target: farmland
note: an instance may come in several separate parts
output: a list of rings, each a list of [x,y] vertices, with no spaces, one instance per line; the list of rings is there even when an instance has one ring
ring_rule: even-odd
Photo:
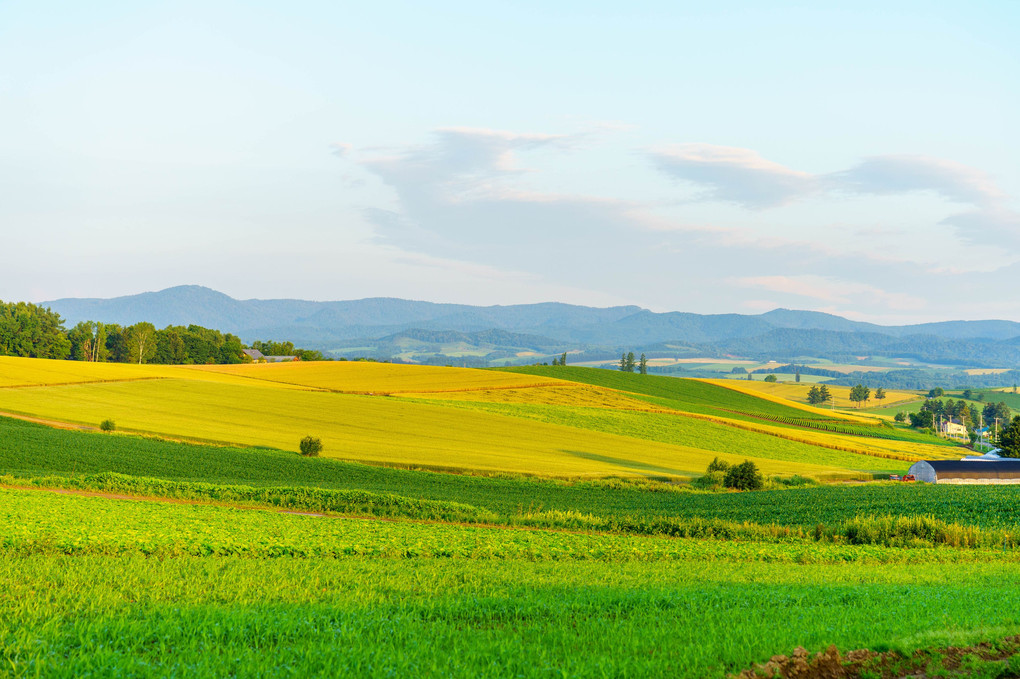
[[[959,448],[863,414],[837,412],[710,382],[557,366],[485,371],[362,363],[225,366],[96,366],[0,360],[0,411],[80,426],[74,431],[0,415],[0,657],[15,677],[89,674],[224,676],[335,674],[455,676],[648,675],[723,676],[802,645],[808,649],[877,647],[901,651],[998,639],[1020,631],[1015,573],[1020,560],[1020,489],[930,486],[890,483],[817,485],[806,480],[859,479],[904,471],[911,459],[959,456]],[[735,463],[750,458],[771,478],[767,491],[706,493],[681,482],[700,475],[715,456]],[[311,432],[323,438],[324,456],[306,459],[295,453],[299,438]],[[106,417],[117,421],[114,433],[93,430]]]
[[[444,674],[483,676],[566,674],[658,674],[670,670],[687,675],[722,676],[801,644],[810,649],[876,647],[903,650],[997,638],[1019,629],[1015,556],[1001,552],[702,541],[327,519],[207,506],[189,506],[0,490],[0,527],[4,536],[0,564],[0,646],[15,675],[63,676],[104,669],[108,673],[207,676],[279,673]],[[747,616],[747,610],[770,610],[771,617]]]
[[[0,411],[93,427],[112,418],[120,431],[204,442],[294,450],[300,438],[311,433],[321,438],[329,458],[435,470],[527,473],[558,477],[644,476],[688,478],[700,474],[715,455],[734,462],[750,458],[767,474],[801,475],[827,479],[901,471],[901,464],[923,457],[945,457],[937,439],[879,425],[876,421],[848,416],[777,399],[767,400],[707,383],[576,368],[487,371],[352,362],[232,366],[118,366],[115,374],[102,364],[74,365],[73,375],[56,361],[0,359],[11,384],[0,392]]]

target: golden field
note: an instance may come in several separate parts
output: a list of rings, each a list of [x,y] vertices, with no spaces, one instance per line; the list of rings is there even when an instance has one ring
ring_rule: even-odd
[[[565,477],[621,475],[689,476],[699,474],[716,454],[736,462],[751,458],[767,473],[835,477],[847,468],[815,463],[809,449],[794,461],[756,454],[756,437],[773,437],[814,447],[903,461],[957,454],[952,450],[921,443],[885,440],[688,413],[657,406],[616,389],[512,372],[360,362],[291,363],[223,366],[153,366],[0,358],[0,411],[49,420],[95,426],[105,419],[115,420],[119,431],[191,440],[295,450],[300,439],[308,434],[322,438],[327,457],[402,466],[457,470],[503,471]],[[720,454],[694,441],[678,446],[673,439],[650,441],[630,436],[503,414],[452,407],[457,402],[574,407],[582,424],[585,412],[605,410],[668,414],[677,418],[675,426],[690,428],[706,420],[748,433],[745,446]],[[717,381],[722,386],[806,411],[819,412],[817,408],[791,402],[753,382]],[[848,422],[872,420],[850,416]]]
[[[815,385],[803,383],[751,381],[743,380],[704,380],[711,383],[765,398],[777,398],[788,404],[799,404],[814,411],[824,410],[828,413],[828,406],[822,409],[807,404],[808,391]],[[868,406],[891,406],[899,403],[918,400],[918,395],[912,392],[888,390],[884,400],[878,401],[873,398],[869,401]],[[850,387],[827,385],[833,397],[833,404],[836,408],[847,409],[857,409],[856,404],[849,400]],[[850,414],[851,417],[868,417],[863,414],[859,416]]]

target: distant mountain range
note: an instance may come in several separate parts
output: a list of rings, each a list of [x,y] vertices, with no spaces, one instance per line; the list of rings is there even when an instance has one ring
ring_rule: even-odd
[[[385,298],[324,302],[288,299],[266,300],[239,300],[201,286],[178,286],[157,292],[107,299],[61,299],[42,303],[61,315],[69,327],[84,319],[127,325],[146,320],[158,326],[195,324],[235,334],[245,340],[288,340],[305,347],[343,354],[347,348],[368,348],[380,355],[395,355],[413,345],[425,352],[442,353],[441,347],[457,346],[461,355],[471,349],[494,360],[527,352],[552,354],[568,350],[608,351],[623,348],[710,355],[728,354],[781,360],[799,356],[838,357],[873,354],[915,357],[919,360],[978,366],[1013,367],[1020,365],[1020,323],[1005,320],[953,321],[901,326],[880,326],[819,312],[778,309],[758,315],[725,314],[707,315],[679,312],[657,313],[635,306],[600,308],[554,303],[483,307]]]

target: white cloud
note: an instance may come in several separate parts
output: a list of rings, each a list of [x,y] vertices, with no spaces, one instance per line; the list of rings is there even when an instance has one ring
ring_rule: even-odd
[[[825,179],[831,188],[859,193],[885,195],[921,191],[931,191],[951,201],[979,205],[987,205],[1001,199],[1003,195],[988,175],[979,170],[947,160],[918,155],[889,155],[868,158],[852,169],[827,175]]]
[[[811,174],[795,171],[763,158],[750,149],[702,144],[680,144],[653,151],[650,155],[657,168],[674,178],[707,186],[712,190],[703,199],[734,203],[752,209],[768,208],[787,204],[815,193],[819,187],[818,179]]]

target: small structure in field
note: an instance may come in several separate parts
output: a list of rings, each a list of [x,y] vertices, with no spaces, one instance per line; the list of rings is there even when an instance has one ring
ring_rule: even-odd
[[[968,438],[968,434],[966,426],[959,420],[955,418],[942,422],[938,426],[939,431],[944,437],[960,440],[964,440]]]
[[[263,362],[265,361],[265,356],[259,350],[255,349],[244,349],[243,354],[250,358],[254,363]]]
[[[265,355],[260,351],[256,349],[246,349],[242,352],[251,359],[253,363],[266,363],[289,362],[298,361],[301,359],[297,356]]]
[[[908,471],[919,482],[942,484],[1020,484],[1020,459],[999,459],[975,460],[941,460],[919,461],[913,464]]]

